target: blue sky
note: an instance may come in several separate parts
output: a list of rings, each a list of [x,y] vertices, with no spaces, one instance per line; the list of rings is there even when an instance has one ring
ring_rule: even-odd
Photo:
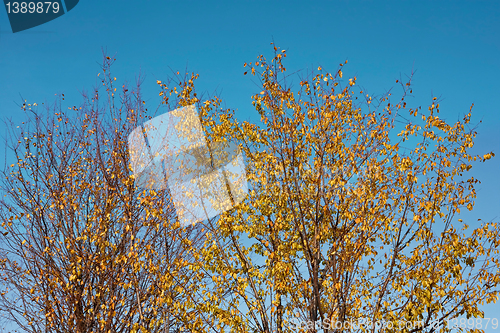
[[[219,93],[228,108],[236,109],[238,119],[244,120],[255,115],[250,96],[259,91],[255,78],[243,75],[245,62],[253,62],[260,53],[271,57],[271,42],[288,51],[285,66],[291,71],[312,69],[320,65],[326,70],[335,71],[340,63],[347,59],[349,63],[344,69],[344,81],[356,75],[358,84],[372,95],[381,94],[392,88],[396,97],[402,90],[394,81],[414,71],[413,94],[408,100],[411,107],[420,106],[425,110],[434,96],[439,97],[442,117],[453,123],[466,112],[473,102],[473,122],[483,121],[477,130],[478,135],[474,152],[482,154],[492,151],[498,155],[487,163],[476,163],[470,174],[483,181],[478,187],[478,196],[474,213],[463,215],[475,219],[500,221],[499,165],[500,157],[500,106],[499,102],[500,46],[500,7],[497,1],[213,1],[82,1],[73,10],[55,20],[31,29],[13,34],[5,10],[0,7],[0,118],[11,117],[16,122],[22,121],[23,115],[18,106],[22,97],[30,103],[54,102],[55,94],[64,93],[69,105],[79,105],[81,91],[96,85],[103,48],[117,59],[112,72],[119,82],[128,81],[132,83],[140,71],[146,76],[143,91],[151,107],[159,103],[156,79],[165,80],[171,73],[170,69],[200,73],[197,90]],[[499,317],[498,305],[486,307],[485,317]],[[4,166],[4,141],[0,145],[0,165]],[[5,133],[5,125],[0,122],[0,135]]]

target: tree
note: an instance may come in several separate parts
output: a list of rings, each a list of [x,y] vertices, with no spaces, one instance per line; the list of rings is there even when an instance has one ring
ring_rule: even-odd
[[[101,82],[105,90],[103,104],[102,90],[96,88],[89,97],[85,92],[81,107],[74,106],[70,111],[63,111],[64,94],[58,102],[41,113],[35,105],[24,103],[22,107],[29,118],[16,133],[12,131],[10,148],[18,160],[4,172],[3,190],[5,196],[1,202],[0,217],[4,231],[0,236],[2,247],[0,272],[3,284],[0,302],[0,312],[10,328],[14,325],[25,332],[134,332],[146,329],[150,332],[173,332],[182,327],[183,318],[192,319],[192,314],[186,310],[190,294],[182,291],[198,281],[195,273],[187,270],[184,263],[190,256],[186,249],[197,244],[202,234],[198,228],[180,229],[167,191],[144,190],[136,187],[130,165],[127,136],[145,116],[140,91],[141,78],[132,92],[123,84],[120,106],[115,105],[115,81],[109,71],[114,60],[104,56]],[[171,304],[184,304],[175,311]]]
[[[227,143],[237,144],[245,156],[249,193],[243,202],[232,196],[232,208],[215,217],[184,228],[173,206],[171,189],[140,189],[127,146],[127,136],[150,116],[140,96],[140,84],[131,94],[123,85],[121,107],[115,106],[114,78],[110,74],[111,59],[105,58],[103,69],[107,100],[107,114],[98,106],[98,89],[80,108],[72,108],[80,116],[68,115],[59,104],[55,117],[45,118],[33,111],[34,131],[25,126],[11,147],[19,160],[5,176],[0,217],[3,223],[1,269],[4,291],[0,304],[0,313],[28,332],[102,332],[167,332],[172,330],[198,332],[307,332],[357,331],[418,332],[451,331],[444,321],[460,316],[481,317],[481,304],[498,300],[500,235],[498,223],[468,224],[455,217],[463,208],[473,209],[477,179],[464,177],[475,161],[485,161],[495,154],[470,155],[476,132],[470,127],[471,111],[453,125],[439,118],[439,102],[434,98],[428,110],[407,109],[405,98],[411,92],[411,80],[402,84],[402,98],[393,105],[390,92],[376,101],[361,91],[355,92],[356,77],[343,86],[343,64],[332,74],[320,69],[300,79],[298,92],[291,91],[295,82],[284,67],[285,50],[275,48],[271,63],[260,55],[256,62],[244,65],[252,75],[260,77],[262,89],[253,96],[253,104],[261,122],[238,122],[233,110],[221,108],[221,99],[216,96],[203,99],[195,90],[196,75],[174,76],[165,82],[158,81],[162,102],[155,112],[196,105],[209,150],[196,152],[202,164],[213,171],[228,156],[216,156]],[[172,167],[162,167],[166,175],[172,175]],[[226,175],[228,191],[233,179]]]
[[[402,97],[395,105],[390,102],[391,93],[382,96],[375,107],[372,98],[361,91],[354,92],[356,78],[351,78],[344,88],[341,84],[343,63],[333,75],[318,68],[318,73],[301,79],[299,92],[292,92],[293,81],[282,64],[287,52],[274,47],[274,56],[270,63],[261,55],[255,63],[245,64],[253,76],[260,76],[262,90],[253,96],[253,104],[261,119],[261,124],[236,121],[233,111],[220,109],[208,101],[202,115],[212,141],[236,140],[246,153],[250,196],[239,206],[207,224],[212,231],[202,252],[201,266],[211,273],[214,283],[206,288],[210,298],[208,307],[218,331],[245,332],[333,332],[337,327],[349,331],[374,331],[384,324],[383,331],[405,332],[451,330],[446,321],[461,315],[477,318],[483,317],[480,305],[497,301],[500,278],[499,246],[500,242],[498,223],[466,223],[454,216],[463,208],[473,209],[477,179],[464,177],[474,161],[485,161],[495,155],[491,152],[479,157],[468,154],[477,132],[470,128],[471,111],[454,124],[449,124],[439,117],[439,103],[435,97],[427,110],[407,108],[405,98],[411,91],[411,78],[404,84]],[[223,297],[220,293],[231,289],[231,297]],[[358,96],[364,103],[357,103]]]

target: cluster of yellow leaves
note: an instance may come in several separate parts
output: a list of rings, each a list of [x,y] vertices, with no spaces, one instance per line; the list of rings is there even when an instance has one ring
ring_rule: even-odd
[[[252,103],[261,122],[238,122],[233,111],[222,109],[219,97],[200,102],[195,91],[195,73],[165,82],[158,80],[162,106],[170,110],[196,103],[209,145],[232,141],[239,145],[245,156],[249,195],[243,202],[218,217],[183,229],[173,211],[168,191],[136,189],[128,160],[126,133],[149,117],[136,90],[131,97],[124,85],[122,100],[131,102],[118,109],[110,101],[109,118],[99,118],[99,95],[96,90],[86,105],[91,107],[75,126],[64,113],[57,112],[49,125],[32,135],[21,133],[19,144],[25,143],[26,155],[19,154],[8,184],[9,212],[3,215],[4,239],[12,244],[9,254],[17,256],[19,263],[2,256],[0,272],[12,289],[27,290],[32,305],[23,308],[25,319],[35,325],[46,325],[62,331],[61,320],[82,332],[101,331],[162,332],[175,323],[195,332],[301,332],[307,328],[295,329],[292,320],[346,322],[387,320],[396,323],[401,320],[428,323],[436,319],[450,319],[459,315],[481,316],[480,304],[498,300],[500,231],[497,223],[476,225],[467,232],[468,225],[454,218],[464,207],[473,210],[477,179],[463,177],[475,160],[486,161],[495,154],[469,155],[476,133],[467,129],[472,113],[452,125],[439,118],[439,105],[434,98],[426,113],[419,108],[406,110],[405,95],[412,90],[410,82],[403,84],[404,93],[398,104],[391,104],[389,94],[376,101],[359,90],[366,107],[357,104],[356,77],[343,81],[343,62],[332,75],[319,66],[316,75],[300,79],[298,91],[292,91],[284,77],[286,52],[274,46],[274,56],[270,62],[263,56],[243,67],[262,80]],[[107,66],[102,79],[112,102],[115,89]],[[403,126],[397,121],[409,117]]]
[[[239,331],[243,322],[247,322],[243,330],[292,332],[291,320],[297,316],[305,321],[328,319],[343,322],[364,319],[397,321],[403,318],[408,321],[450,319],[464,313],[470,316],[481,316],[479,304],[496,300],[499,294],[491,287],[499,282],[499,236],[497,223],[478,225],[471,234],[457,232],[453,217],[463,207],[473,209],[477,179],[462,177],[476,159],[485,160],[494,155],[472,156],[466,152],[472,147],[476,132],[465,130],[471,118],[470,111],[461,122],[450,125],[438,117],[439,105],[433,102],[419,124],[417,109],[407,111],[413,117],[394,140],[392,133],[398,130],[396,120],[407,106],[404,97],[411,88],[407,82],[402,100],[394,106],[385,95],[374,110],[365,111],[355,104],[354,77],[345,88],[340,88],[341,70],[335,75],[323,72],[300,82],[301,91],[294,93],[277,74],[287,71],[281,63],[287,52],[275,49],[275,56],[269,64],[261,55],[255,63],[246,64],[254,75],[260,75],[263,89],[253,96],[253,104],[260,117],[261,125],[247,122],[238,123],[231,112],[217,109],[217,105],[210,104],[203,116],[209,138],[219,141],[221,135],[240,144],[247,158],[247,174],[251,190],[247,200],[215,221],[209,247],[201,253],[212,276],[211,295],[217,294],[216,302],[210,299],[210,309],[225,331]],[[400,150],[404,142],[415,143],[413,149]],[[366,96],[366,105],[373,106],[373,98]],[[235,307],[234,303],[244,302],[244,306]],[[228,290],[233,296],[227,299]]]

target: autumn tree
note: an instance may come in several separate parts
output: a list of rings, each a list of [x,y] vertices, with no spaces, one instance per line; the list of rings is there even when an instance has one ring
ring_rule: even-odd
[[[41,111],[42,106],[26,102],[21,106],[28,119],[19,126],[11,122],[10,149],[16,159],[3,173],[2,196],[0,218],[4,230],[0,235],[0,273],[2,284],[0,303],[0,313],[8,329],[17,328],[24,332],[176,332],[187,322],[197,322],[189,309],[190,293],[185,291],[198,281],[197,274],[187,269],[185,262],[191,256],[187,250],[200,242],[201,230],[193,227],[180,228],[167,189],[159,191],[135,187],[127,142],[128,137],[132,130],[148,119],[140,90],[141,78],[133,89],[123,84],[120,96],[109,70],[114,60],[105,56],[98,88],[83,94],[84,100],[80,107],[65,108],[64,93],[57,103]]]
[[[270,62],[262,55],[254,62],[244,65],[246,72],[260,79],[261,89],[253,97],[253,105],[261,122],[238,122],[233,111],[222,109],[218,100],[207,101],[200,109],[210,141],[237,141],[245,153],[250,192],[243,203],[204,224],[209,233],[197,267],[211,275],[213,283],[206,285],[206,302],[199,303],[211,316],[209,326],[220,332],[307,332],[359,331],[416,332],[452,331],[445,321],[464,315],[470,318],[482,318],[481,305],[498,300],[500,277],[500,237],[498,224],[463,221],[456,216],[462,209],[473,210],[478,180],[466,175],[475,162],[484,162],[494,156],[493,151],[475,156],[470,154],[476,133],[471,126],[471,110],[459,121],[450,124],[439,116],[439,102],[434,96],[428,109],[409,108],[405,100],[412,91],[411,82],[399,82],[404,90],[395,104],[391,92],[377,99],[356,88],[356,78],[343,79],[343,63],[331,74],[320,67],[310,75],[287,74],[283,62],[287,52],[274,47],[274,56]]]
[[[27,332],[168,332],[176,329],[194,332],[306,332],[358,331],[416,332],[451,331],[445,321],[461,315],[477,318],[482,317],[481,305],[498,299],[500,237],[497,223],[479,223],[456,218],[461,209],[473,210],[478,179],[465,176],[475,162],[483,162],[495,155],[491,152],[478,157],[470,154],[476,132],[471,126],[471,110],[459,122],[449,123],[439,117],[439,102],[434,98],[427,109],[409,108],[404,100],[412,93],[411,80],[402,83],[402,97],[394,104],[390,93],[377,99],[356,88],[356,78],[343,79],[343,63],[333,74],[319,69],[302,77],[287,73],[283,63],[286,52],[275,47],[271,62],[263,56],[244,66],[247,73],[260,79],[261,88],[252,98],[258,121],[238,121],[233,110],[222,108],[220,97],[201,98],[195,90],[196,75],[175,75],[167,81],[159,81],[161,104],[154,113],[146,111],[138,87],[131,92],[123,85],[120,105],[115,106],[114,78],[108,73],[112,60],[107,58],[102,70],[106,112],[97,103],[103,98],[97,89],[80,108],[64,111],[59,104],[53,117],[44,117],[24,105],[33,122],[22,127],[11,147],[18,159],[4,175],[4,197],[0,214],[5,231],[1,234],[3,290],[0,313]],[[145,189],[140,186],[127,145],[127,135],[159,113],[195,106],[198,111],[208,149],[196,151],[203,165],[212,172],[227,158],[213,153],[233,144],[244,154],[249,192],[243,201],[231,195],[232,208],[194,225],[183,225],[173,204],[171,188]],[[228,192],[233,178],[225,177]]]

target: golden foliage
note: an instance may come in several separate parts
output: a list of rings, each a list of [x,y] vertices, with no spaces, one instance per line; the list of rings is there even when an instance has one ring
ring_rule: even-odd
[[[97,89],[84,105],[90,112],[79,111],[76,121],[61,111],[46,120],[35,116],[35,131],[22,131],[13,148],[18,160],[3,184],[8,198],[2,201],[2,278],[4,287],[0,310],[9,313],[26,331],[83,332],[161,332],[180,327],[195,332],[287,332],[322,331],[308,326],[294,327],[298,321],[340,323],[384,320],[397,326],[400,321],[421,322],[426,330],[437,320],[439,328],[450,332],[443,322],[461,315],[482,317],[480,305],[498,300],[500,239],[498,223],[471,223],[471,227],[455,216],[462,208],[473,209],[477,179],[463,177],[476,160],[485,162],[495,154],[469,155],[476,133],[468,128],[472,111],[452,125],[439,118],[439,105],[434,98],[426,113],[419,108],[407,109],[405,98],[411,91],[411,82],[402,83],[403,95],[395,105],[390,102],[390,93],[377,100],[356,91],[356,77],[343,82],[344,63],[332,75],[319,66],[317,75],[302,77],[295,93],[283,62],[287,52],[274,46],[274,56],[270,62],[262,55],[253,63],[243,64],[262,81],[252,101],[261,122],[239,122],[232,111],[222,109],[218,96],[204,100],[195,93],[196,74],[165,82],[158,80],[163,107],[169,109],[196,104],[210,144],[235,141],[245,153],[250,193],[243,202],[216,218],[186,229],[179,227],[167,191],[159,193],[135,188],[126,148],[126,134],[148,117],[137,89],[131,95],[123,85],[123,107],[114,107],[114,84],[109,73],[110,59],[105,60],[103,84],[108,96],[109,112],[102,117]],[[366,103],[355,104],[360,96]],[[410,331],[404,327],[393,331]]]

